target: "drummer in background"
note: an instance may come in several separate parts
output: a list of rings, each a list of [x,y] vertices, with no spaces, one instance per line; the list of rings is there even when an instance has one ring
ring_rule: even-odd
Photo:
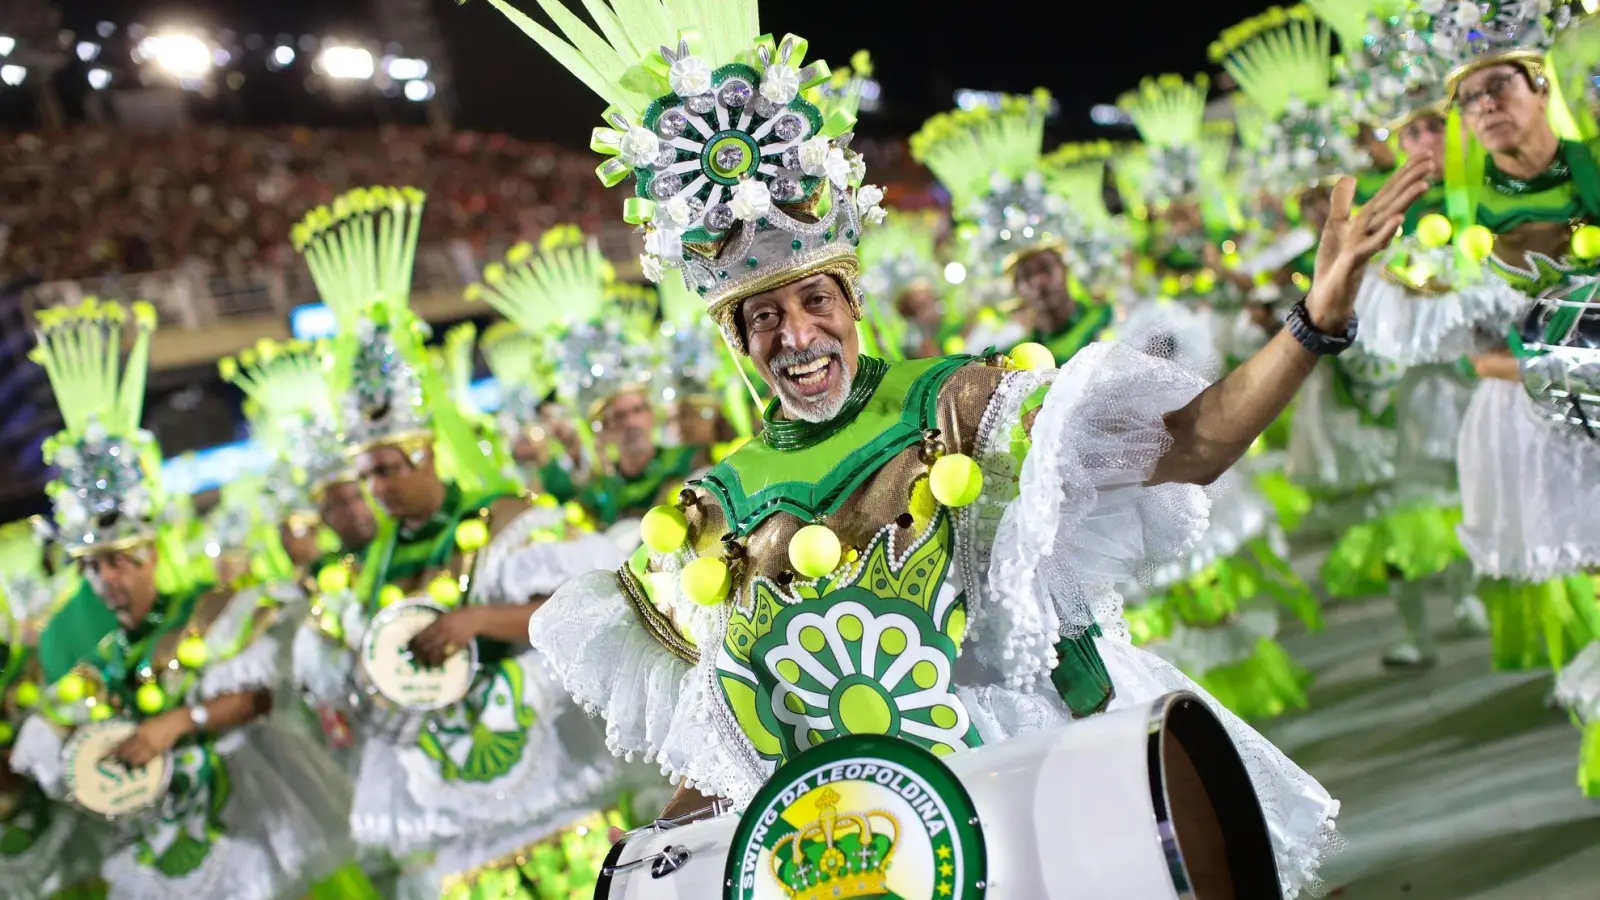
[[[1354,183],[1341,184],[1312,293],[1264,350],[1211,388],[1164,361],[1103,342],[1078,351],[1064,369],[1023,369],[1029,360],[952,357],[889,364],[859,353],[856,241],[882,213],[864,185],[860,156],[823,134],[805,146],[842,176],[797,189],[778,170],[751,169],[738,192],[720,241],[681,245],[647,224],[645,268],[670,278],[683,266],[730,346],[748,358],[777,396],[761,435],[715,466],[674,504],[649,511],[640,534],[649,554],[563,585],[530,622],[530,638],[580,700],[606,717],[608,739],[616,752],[643,754],[690,784],[668,808],[669,816],[704,809],[714,795],[745,806],[779,765],[838,735],[886,733],[938,754],[956,753],[1184,689],[1205,694],[1164,661],[1130,646],[1113,583],[1131,578],[1134,565],[1182,552],[1207,515],[1203,488],[1234,463],[1290,400],[1318,358],[1348,345],[1355,281],[1425,185],[1419,166],[1404,167],[1356,217],[1349,212]],[[1206,698],[1240,748],[1273,834],[1286,894],[1299,892],[1333,851],[1338,802],[1259,734]],[[621,178],[637,162],[643,178],[657,157],[648,147],[606,165]],[[667,118],[684,101],[663,81],[650,110]],[[749,86],[757,96],[793,96],[777,81]],[[754,4],[729,3],[727,15],[754,22]],[[823,223],[810,214],[823,191],[831,200]],[[862,654],[874,654],[878,676],[860,676]],[[743,102],[744,94],[707,92],[707,102]],[[712,72],[731,59],[694,59]],[[968,526],[1001,521],[1000,533]]]
[[[353,857],[347,821],[350,784],[316,744],[275,720],[271,701],[281,673],[281,646],[269,632],[275,610],[250,592],[239,593],[193,579],[179,536],[162,532],[158,445],[139,425],[148,345],[157,317],[148,305],[134,305],[135,338],[125,373],[118,359],[127,311],[119,305],[91,300],[78,307],[39,311],[41,341],[35,356],[48,375],[66,425],[46,451],[61,473],[51,486],[56,537],[81,567],[86,584],[51,621],[39,640],[44,687],[12,750],[11,763],[57,797],[73,795],[90,808],[90,786],[70,783],[63,748],[115,720],[136,723],[138,729],[112,752],[127,767],[162,766],[172,774],[165,792],[148,797],[149,817],[134,817],[101,870],[113,896],[274,898],[301,895],[321,882],[359,888],[360,872],[340,868]]]
[[[318,286],[332,307],[353,312],[343,319],[359,339],[335,341],[342,354],[332,368],[351,377],[342,408],[343,432],[361,478],[385,516],[359,567],[329,565],[317,575],[317,642],[298,641],[297,671],[310,692],[330,700],[350,694],[359,663],[353,650],[384,639],[382,610],[403,601],[447,610],[408,643],[418,664],[429,668],[474,646],[479,670],[467,696],[436,710],[414,710],[369,699],[351,713],[361,747],[352,820],[356,841],[367,851],[389,855],[402,866],[398,896],[435,898],[443,892],[514,888],[516,884],[562,896],[591,882],[605,849],[601,813],[617,804],[628,770],[605,750],[601,729],[569,700],[524,641],[527,623],[544,597],[575,572],[620,560],[622,551],[601,537],[576,533],[557,504],[531,504],[495,462],[476,448],[481,433],[454,407],[455,399],[428,375],[429,365],[404,282],[384,282],[375,296],[343,293],[343,280],[322,270]],[[302,233],[309,257],[318,258],[322,241],[339,242],[345,222],[323,223]],[[397,738],[378,726],[379,715],[428,719],[419,737]],[[421,197],[410,206],[384,207],[384,215],[420,215]]]
[[[1518,359],[1507,349],[1477,355],[1472,362],[1481,378],[1463,421],[1458,468],[1464,507],[1459,534],[1477,573],[1487,580],[1480,590],[1496,631],[1515,627],[1534,663],[1544,656],[1559,670],[1600,635],[1600,608],[1596,605],[1594,582],[1584,572],[1600,563],[1600,487],[1600,444],[1578,428],[1541,417],[1521,384]],[[1500,9],[1481,27],[1488,40],[1470,42],[1471,52],[1446,79],[1451,99],[1466,127],[1487,153],[1475,220],[1495,235],[1485,279],[1534,296],[1564,287],[1560,279],[1540,278],[1539,256],[1589,272],[1600,254],[1600,175],[1594,146],[1559,138],[1550,121],[1557,114],[1546,75],[1548,32],[1518,18],[1519,9]],[[1600,796],[1600,722],[1588,722],[1578,780],[1586,795]],[[1456,173],[1446,170],[1446,191],[1466,186],[1449,183]],[[1600,650],[1591,646],[1582,656],[1592,661]],[[1520,347],[1520,335],[1512,328],[1512,342]]]

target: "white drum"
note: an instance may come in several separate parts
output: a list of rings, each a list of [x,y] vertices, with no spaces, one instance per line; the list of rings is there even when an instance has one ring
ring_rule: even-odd
[[[170,752],[138,768],[129,768],[112,756],[113,751],[136,732],[137,724],[124,719],[110,719],[102,722],[92,722],[78,727],[63,747],[62,770],[68,801],[88,813],[109,820],[142,815],[155,809],[166,794],[172,775],[172,762]]]
[[[1055,729],[948,757],[929,767],[933,758],[917,749],[874,754],[829,748],[862,740],[860,736],[828,742],[794,759],[773,776],[742,816],[724,815],[682,826],[641,828],[614,847],[596,889],[596,900],[703,900],[718,896],[748,900],[877,895],[996,900],[1225,900],[1282,896],[1267,827],[1243,763],[1219,721],[1194,695],[1177,693],[1136,708],[1096,716]]]
[[[425,667],[416,661],[409,646],[414,638],[446,613],[446,609],[424,598],[409,598],[385,608],[374,617],[364,637],[354,671],[356,716],[364,736],[401,744],[413,742],[433,712],[460,702],[469,693],[478,669],[476,647],[471,644],[445,659],[439,667]]]

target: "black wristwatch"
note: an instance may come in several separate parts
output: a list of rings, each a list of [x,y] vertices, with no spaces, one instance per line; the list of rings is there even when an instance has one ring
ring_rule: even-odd
[[[1327,334],[1316,327],[1311,320],[1305,302],[1301,300],[1295,304],[1288,314],[1285,324],[1292,335],[1305,349],[1319,356],[1336,356],[1352,346],[1358,327],[1357,317],[1352,313],[1343,335],[1338,336]]]

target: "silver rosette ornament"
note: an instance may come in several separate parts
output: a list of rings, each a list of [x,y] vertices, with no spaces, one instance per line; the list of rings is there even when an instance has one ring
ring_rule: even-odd
[[[1593,275],[1568,275],[1561,284],[1544,292],[1525,315],[1515,335],[1523,386],[1545,418],[1572,426],[1600,442],[1600,279]]]

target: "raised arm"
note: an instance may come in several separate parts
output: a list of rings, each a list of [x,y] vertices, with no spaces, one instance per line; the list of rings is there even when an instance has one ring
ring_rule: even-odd
[[[1165,418],[1173,444],[1159,462],[1149,483],[1211,483],[1236,462],[1264,429],[1283,411],[1319,359],[1284,328],[1247,362]],[[1429,159],[1426,155],[1415,157],[1397,172],[1357,215],[1350,214],[1356,181],[1346,176],[1333,191],[1332,210],[1319,244],[1312,287],[1304,303],[1312,325],[1325,335],[1343,336],[1352,318],[1355,296],[1368,261],[1391,242],[1408,208],[1429,186]]]

